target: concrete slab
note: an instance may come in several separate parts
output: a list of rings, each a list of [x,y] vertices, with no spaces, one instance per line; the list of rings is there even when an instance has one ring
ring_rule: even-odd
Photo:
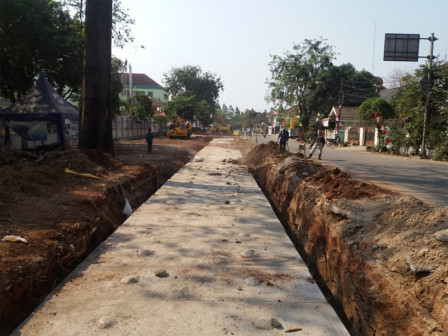
[[[267,200],[245,167],[230,163],[241,155],[227,138],[213,141],[196,155],[204,161],[188,163],[146,202],[140,206],[116,232],[85,259],[74,271],[12,335],[260,335],[278,335],[293,327],[301,328],[300,335],[350,335],[325,299],[288,237]]]

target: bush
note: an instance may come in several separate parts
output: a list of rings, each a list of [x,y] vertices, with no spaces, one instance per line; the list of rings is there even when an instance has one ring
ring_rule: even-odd
[[[432,156],[432,159],[438,161],[448,160],[448,139],[446,139],[446,140],[442,142],[435,148],[434,153]]]

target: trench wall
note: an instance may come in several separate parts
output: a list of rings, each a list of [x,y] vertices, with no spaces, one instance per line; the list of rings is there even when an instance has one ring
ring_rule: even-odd
[[[376,336],[381,335],[445,335],[443,318],[421,306],[416,296],[407,290],[402,275],[389,269],[387,264],[375,257],[377,250],[371,242],[364,240],[360,232],[363,227],[375,225],[376,218],[360,213],[356,202],[342,199],[327,199],[321,189],[321,184],[315,183],[306,175],[294,168],[294,164],[277,164],[271,163],[249,168],[278,214],[295,245],[328,298],[340,312],[352,335]],[[369,200],[370,207],[384,207],[384,203],[393,202],[387,198]]]

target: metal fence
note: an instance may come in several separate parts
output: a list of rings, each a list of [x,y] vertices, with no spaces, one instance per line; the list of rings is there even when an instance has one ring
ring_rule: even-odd
[[[114,140],[120,139],[124,139],[143,138],[145,137],[149,127],[151,127],[151,122],[148,120],[140,120],[131,117],[117,116],[112,121],[112,131]]]

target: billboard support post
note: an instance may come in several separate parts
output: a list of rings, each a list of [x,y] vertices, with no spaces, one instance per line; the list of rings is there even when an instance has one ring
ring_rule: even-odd
[[[421,149],[421,158],[426,159],[426,137],[429,114],[430,95],[432,84],[432,61],[435,57],[433,55],[433,50],[434,42],[438,39],[434,37],[434,33],[432,33],[430,37],[426,38],[430,41],[430,56],[418,56],[419,50],[419,40],[422,39],[419,34],[385,34],[385,43],[383,59],[385,61],[407,61],[414,62],[418,61],[418,58],[428,58],[429,64],[427,78],[425,108],[424,114],[423,129]]]

